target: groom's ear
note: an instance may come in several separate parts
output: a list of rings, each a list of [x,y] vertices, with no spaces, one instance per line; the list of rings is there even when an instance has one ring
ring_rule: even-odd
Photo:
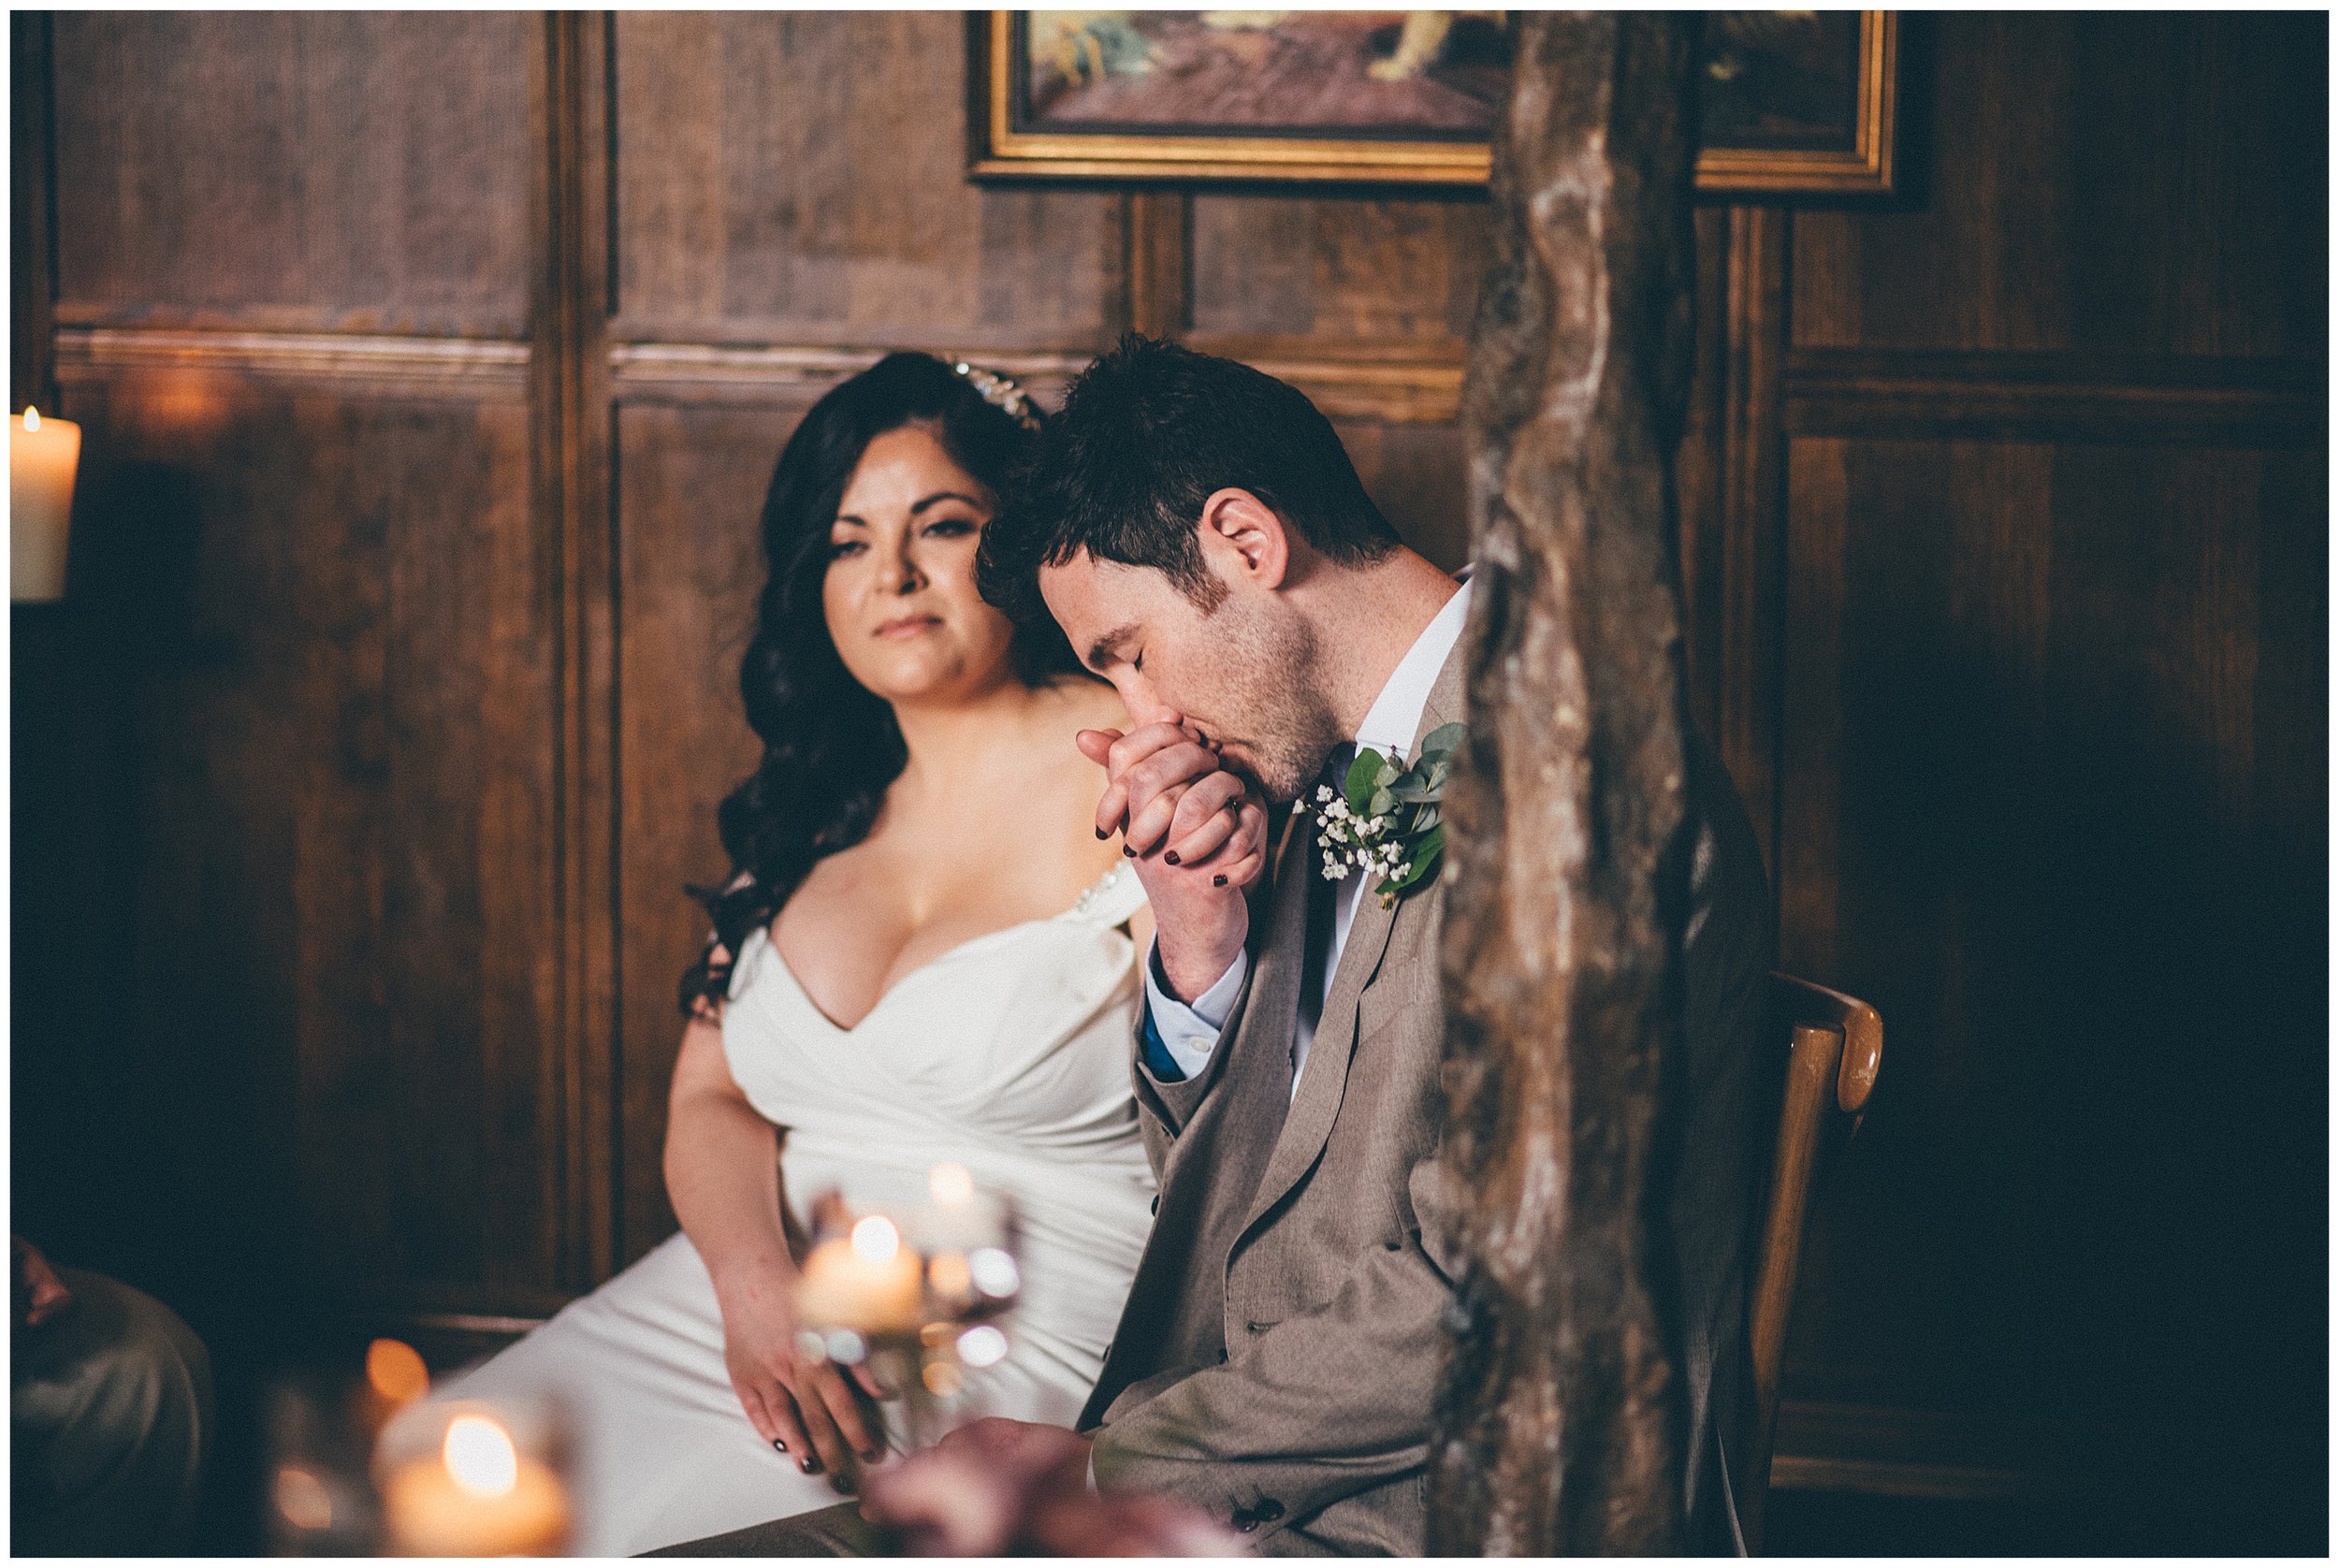
[[[1271,590],[1281,588],[1291,566],[1291,538],[1281,517],[1253,493],[1235,486],[1215,490],[1204,502],[1199,529],[1204,556],[1227,578],[1243,577],[1257,586]]]

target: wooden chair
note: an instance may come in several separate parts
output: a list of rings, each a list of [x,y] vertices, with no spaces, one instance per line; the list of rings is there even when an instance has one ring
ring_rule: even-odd
[[[1731,1479],[1748,1550],[1759,1551],[1777,1418],[1779,1385],[1810,1198],[1823,1158],[1854,1131],[1873,1092],[1881,1063],[1881,1027],[1880,1014],[1867,1003],[1783,973],[1773,973],[1771,998],[1773,1024],[1784,1037],[1788,1051],[1783,1098],[1765,1224],[1756,1256],[1749,1325],[1754,1402],[1750,1442],[1743,1443]]]

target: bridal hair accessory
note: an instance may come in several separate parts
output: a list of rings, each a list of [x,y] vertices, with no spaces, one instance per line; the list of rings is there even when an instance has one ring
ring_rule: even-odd
[[[1443,851],[1442,798],[1454,753],[1467,734],[1463,724],[1445,724],[1425,737],[1418,757],[1408,766],[1395,750],[1386,758],[1371,748],[1359,749],[1337,794],[1330,785],[1319,786],[1311,806],[1321,825],[1316,841],[1323,853],[1322,875],[1328,879],[1344,879],[1353,869],[1381,878],[1374,890],[1385,909],[1422,885],[1438,865]]]
[[[952,370],[966,381],[988,402],[1010,415],[1026,430],[1036,432],[1040,428],[1039,417],[1028,394],[1012,379],[974,366],[963,359],[952,363]]]

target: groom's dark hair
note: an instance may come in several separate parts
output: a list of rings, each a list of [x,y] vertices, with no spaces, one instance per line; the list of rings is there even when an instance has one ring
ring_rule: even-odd
[[[977,581],[985,599],[1021,620],[1046,614],[1036,587],[1039,568],[1063,564],[1082,549],[1097,559],[1159,569],[1206,612],[1214,608],[1224,590],[1205,568],[1195,532],[1208,496],[1229,486],[1251,492],[1320,554],[1344,564],[1378,559],[1398,546],[1399,537],[1366,491],[1329,421],[1295,387],[1245,365],[1131,333],[1078,376],[1012,480],[1003,507],[983,530]]]

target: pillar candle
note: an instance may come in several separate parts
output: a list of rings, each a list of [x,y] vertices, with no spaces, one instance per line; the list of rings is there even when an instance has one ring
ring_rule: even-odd
[[[31,408],[9,421],[11,601],[55,601],[64,597],[70,512],[80,443],[79,424],[56,418],[43,419]]]

